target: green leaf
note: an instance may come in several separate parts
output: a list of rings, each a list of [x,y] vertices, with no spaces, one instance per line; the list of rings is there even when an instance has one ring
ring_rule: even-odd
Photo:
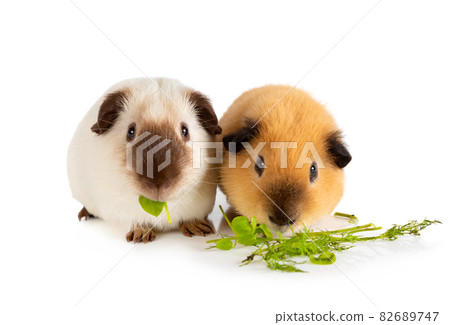
[[[334,253],[330,252],[325,252],[323,253],[322,253],[316,257],[312,255],[309,258],[311,263],[319,265],[328,265],[332,264],[336,261],[336,257]]]
[[[231,239],[227,238],[224,238],[220,240],[216,243],[216,248],[223,250],[229,250],[231,249],[233,245]]]
[[[259,229],[261,229],[267,238],[273,238],[273,234],[272,233],[265,224],[261,224],[259,227]]]
[[[238,237],[238,243],[239,243],[246,246],[254,245],[257,241],[257,239],[256,235],[252,234],[247,234]]]
[[[165,203],[166,202],[154,201],[142,196],[139,197],[139,202],[143,210],[152,215],[156,217],[158,217],[161,213],[164,207]]]
[[[238,237],[243,235],[250,234],[252,233],[252,229],[249,223],[249,221],[247,217],[239,216],[235,217],[232,221],[232,228],[235,233],[236,236]]]
[[[250,232],[254,233],[255,233],[255,232],[257,225],[257,221],[256,217],[253,216],[251,220],[251,227],[252,231]]]
[[[263,237],[265,238],[258,236],[257,237],[256,243],[257,245],[262,244],[268,242],[270,242],[270,239]]]

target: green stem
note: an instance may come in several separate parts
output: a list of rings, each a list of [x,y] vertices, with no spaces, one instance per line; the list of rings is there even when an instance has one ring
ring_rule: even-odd
[[[338,212],[335,212],[334,215],[338,217],[342,217],[350,219],[349,222],[352,223],[356,223],[358,222],[358,218],[354,215],[347,214]]]
[[[361,237],[355,240],[358,241],[367,241],[378,240],[388,238],[386,237],[377,236],[374,236],[370,237]]]
[[[321,231],[315,232],[313,231],[308,233],[308,237],[310,235],[316,236],[314,235],[330,234],[349,233],[353,233],[363,231],[369,231],[382,229],[382,227],[377,227],[372,223],[368,224],[359,226],[341,229],[330,231]]]
[[[166,214],[169,224],[173,223],[172,222],[170,214],[168,208],[167,202],[165,202],[164,205],[165,210]]]
[[[219,241],[223,239],[224,238],[228,238],[232,240],[237,240],[237,237],[232,237],[224,236],[223,238],[215,239],[206,241],[206,243],[214,243]]]
[[[233,231],[234,232],[232,225],[230,221],[226,215],[221,205],[219,205],[219,209],[220,209],[223,215],[229,226]]]

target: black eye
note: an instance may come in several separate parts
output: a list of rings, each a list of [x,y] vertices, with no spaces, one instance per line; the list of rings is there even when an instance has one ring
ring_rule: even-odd
[[[134,139],[136,131],[135,130],[135,125],[134,123],[130,125],[128,129],[127,136],[127,140],[130,141]]]
[[[310,167],[310,172],[309,179],[312,184],[317,178],[318,176],[318,170],[317,163],[315,162],[313,162]]]
[[[264,159],[263,157],[259,155],[255,163],[255,170],[259,177],[261,177],[263,172],[266,167],[265,162],[264,164]]]
[[[181,126],[181,132],[183,137],[187,139],[184,140],[188,141],[189,139],[189,131],[187,125],[185,125],[184,122]]]

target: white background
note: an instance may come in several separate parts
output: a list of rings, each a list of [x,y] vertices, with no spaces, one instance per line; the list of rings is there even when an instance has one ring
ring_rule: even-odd
[[[125,323],[274,324],[276,312],[361,313],[376,317],[380,311],[439,311],[438,324],[448,324],[448,268],[449,134],[450,84],[449,9],[444,1],[381,1],[371,10],[377,1],[254,1],[193,2],[109,1],[99,2],[75,0],[76,6],[69,1],[35,1],[0,4],[1,173],[1,198],[0,322],[6,324]],[[66,150],[77,124],[103,91],[118,80],[144,75],[175,78],[210,95],[219,117],[240,93],[250,88],[270,83],[298,84],[329,108],[344,131],[353,159],[347,169],[346,193],[337,210],[356,214],[362,223],[372,222],[384,227],[426,217],[444,221],[443,225],[430,228],[419,238],[363,245],[339,255],[336,264],[331,266],[304,265],[307,274],[286,274],[267,270],[263,264],[237,267],[248,251],[244,249],[228,252],[209,250],[204,238],[186,238],[179,233],[162,234],[151,244],[134,246],[123,239],[127,229],[117,229],[97,219],[79,223],[76,217],[81,205],[72,199],[66,175]],[[216,208],[211,216],[217,227],[220,217]],[[225,204],[224,196],[218,196],[218,203]]]

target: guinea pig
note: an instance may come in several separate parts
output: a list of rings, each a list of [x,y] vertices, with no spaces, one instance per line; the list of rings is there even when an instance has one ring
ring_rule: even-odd
[[[352,158],[343,141],[341,133],[331,114],[308,94],[300,89],[279,85],[268,85],[247,91],[234,101],[219,122],[223,132],[216,138],[223,141],[224,152],[219,177],[220,188],[224,192],[231,207],[228,211],[231,218],[237,215],[256,217],[259,223],[263,223],[273,230],[285,232],[295,227],[309,226],[322,217],[331,214],[343,195],[344,181],[343,168],[350,162]]]
[[[207,218],[214,206],[217,183],[217,170],[204,163],[194,169],[193,160],[195,156],[192,147],[193,141],[208,142],[221,132],[216,115],[208,98],[201,93],[185,86],[176,80],[161,78],[155,79],[137,78],[120,82],[110,88],[93,106],[78,126],[68,151],[68,175],[73,197],[84,205],[78,216],[79,220],[93,216],[128,227],[129,231],[126,235],[127,241],[144,242],[153,241],[156,232],[179,229],[186,236],[211,234],[215,231]],[[166,202],[171,218],[171,224],[164,212],[157,218],[144,211],[139,202],[140,195],[154,201]]]

